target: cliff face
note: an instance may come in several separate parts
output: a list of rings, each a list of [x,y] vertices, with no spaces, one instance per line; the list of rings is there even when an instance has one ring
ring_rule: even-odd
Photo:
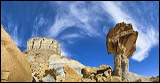
[[[44,72],[41,70],[45,68],[48,69],[54,68],[56,71],[58,76],[59,74],[64,80],[65,76],[64,69],[63,70],[64,65],[68,65],[72,67],[74,69],[81,75],[81,71],[85,66],[80,63],[77,61],[65,58],[65,57],[60,55],[60,44],[55,40],[50,38],[42,37],[37,37],[30,39],[27,43],[27,48],[24,52],[24,53],[26,56],[30,64],[32,71],[32,75],[34,79],[39,79],[36,81],[41,81],[45,82],[50,81],[56,81],[56,77],[52,75],[50,74],[52,73],[48,73],[48,75],[44,76],[40,73]],[[35,76],[36,75],[38,76]]]
[[[30,82],[32,81],[31,70],[28,62],[25,56],[19,49],[15,44],[14,42],[9,35],[4,29],[1,24],[1,82]]]
[[[95,68],[87,67],[77,61],[71,59],[67,59],[66,57],[60,55],[60,44],[55,40],[50,38],[40,37],[36,37],[31,39],[27,42],[27,49],[23,52],[27,58],[30,64],[32,70],[32,74],[33,82],[113,82],[111,81],[119,82],[121,81],[121,77],[115,76],[111,76],[112,70],[111,66],[103,65],[102,64],[99,68]]]
[[[45,51],[49,51],[53,54],[61,55],[60,54],[60,44],[55,40],[50,38],[44,37],[34,37],[36,38],[31,38],[27,43],[27,51],[37,50],[41,51],[39,50]]]

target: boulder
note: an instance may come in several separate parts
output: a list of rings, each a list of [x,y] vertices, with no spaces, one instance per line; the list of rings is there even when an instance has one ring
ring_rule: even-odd
[[[111,76],[111,82],[122,82],[121,78],[122,80],[122,78],[118,76]]]
[[[96,82],[96,80],[95,79],[83,78],[82,77],[81,82]]]
[[[64,65],[64,67],[65,79],[61,82],[80,82],[82,77],[81,75],[77,73],[77,71],[68,65]]]
[[[110,82],[110,78],[112,71],[112,67],[107,65],[100,65],[100,67],[99,68],[86,66],[86,67],[82,69],[83,79],[84,80],[81,80],[86,82],[88,79],[88,83],[89,82],[94,79],[95,80],[97,81],[95,82]]]
[[[65,77],[64,68],[63,69],[64,65],[68,65],[77,71],[77,73],[81,75],[82,77],[81,71],[85,66],[79,62],[75,60],[69,59],[68,59],[65,57],[64,56],[52,55],[51,57],[50,55],[49,62],[49,68],[53,67],[54,68],[55,68],[59,76],[60,74],[64,80]]]
[[[61,75],[57,75],[59,76],[56,76],[56,82],[62,82],[63,79]]]

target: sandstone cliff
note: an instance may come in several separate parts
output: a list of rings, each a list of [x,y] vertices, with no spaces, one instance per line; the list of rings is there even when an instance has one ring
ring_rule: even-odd
[[[59,45],[58,41],[55,40],[50,38],[44,37],[36,37],[34,38],[30,38],[32,39],[28,40],[27,45],[27,52],[34,50],[43,51],[47,51],[52,53],[53,54],[61,55],[60,54],[60,43]]]
[[[111,66],[104,65],[100,65],[100,67],[98,68],[92,68],[88,66],[85,66],[77,61],[71,59],[67,59],[66,57],[60,55],[60,44],[55,40],[50,38],[40,37],[36,37],[31,39],[27,42],[27,48],[24,52],[24,53],[28,60],[30,64],[32,71],[32,77],[33,77],[32,81],[35,82],[121,82],[121,77],[117,76],[111,76],[112,72],[112,70]]]
[[[19,49],[15,44],[14,42],[9,35],[4,29],[1,24],[1,82],[31,82],[32,78],[31,74],[31,70],[28,62],[25,56]]]
[[[32,71],[32,75],[34,79],[38,78],[37,82],[38,81],[42,81],[45,82],[52,81],[52,82],[56,81],[56,77],[54,76],[49,73],[45,76],[41,75],[42,71],[42,68],[43,70],[45,66],[47,70],[48,69],[54,68],[56,71],[58,76],[59,74],[63,79],[65,78],[65,74],[64,69],[63,70],[64,65],[68,65],[72,67],[74,69],[81,75],[81,71],[85,66],[80,63],[79,62],[74,60],[68,59],[65,57],[60,55],[60,44],[55,40],[50,38],[42,37],[37,37],[30,39],[27,43],[27,48],[24,52],[24,53],[26,56],[30,64]],[[35,76],[36,75],[38,76]]]

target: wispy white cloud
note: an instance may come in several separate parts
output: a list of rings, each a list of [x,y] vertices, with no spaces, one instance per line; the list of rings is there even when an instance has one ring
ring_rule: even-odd
[[[71,33],[67,33],[62,35],[59,39],[64,40],[66,40],[68,44],[72,44],[75,42],[71,39],[78,38],[83,38],[83,36],[96,37],[101,35],[102,34],[98,32],[96,28],[99,28],[95,26],[98,21],[103,20],[97,15],[102,13],[99,12],[98,6],[100,5],[91,5],[86,4],[86,2],[81,1],[77,1],[75,2],[50,2],[50,5],[54,7],[55,7],[55,4],[59,6],[58,7],[57,10],[60,10],[58,11],[56,11],[55,21],[54,22],[51,26],[49,30],[47,32],[49,36],[50,37],[54,38],[60,36],[58,35],[64,32],[62,31],[64,31],[71,28],[72,26],[72,29],[79,29],[76,31],[71,31]],[[64,46],[61,50],[62,55],[67,56],[69,56],[69,52],[63,50],[66,48]],[[84,7],[87,6],[88,5],[88,7]],[[95,2],[94,4],[96,4]]]
[[[82,37],[78,34],[74,33],[75,34],[69,34],[66,36],[62,36],[61,40],[62,38],[63,40],[65,39],[78,38]]]
[[[22,39],[17,36],[21,34],[18,34],[18,30],[17,32],[18,26],[14,25],[16,26],[11,27],[14,28],[12,34],[11,32],[11,37],[12,37],[16,45],[21,47],[22,45]]]
[[[104,19],[109,20],[115,23],[115,24],[121,22],[131,23],[133,26],[134,30],[138,31],[139,33],[139,35],[136,44],[136,50],[132,57],[132,59],[139,61],[141,61],[146,58],[147,58],[151,49],[152,48],[156,45],[158,44],[158,39],[159,35],[158,34],[159,32],[154,29],[152,24],[149,24],[145,22],[141,23],[139,23],[139,21],[131,16],[132,15],[123,9],[125,9],[124,2],[102,1],[104,2],[86,2],[79,1],[75,2],[49,2],[51,3],[50,5],[54,7],[56,6],[54,5],[58,5],[58,7],[56,13],[55,20],[53,24],[51,26],[49,30],[47,33],[49,36],[50,37],[54,38],[59,36],[59,34],[60,34],[71,27],[74,28],[79,28],[79,31],[83,33],[81,33],[74,31],[72,33],[68,33],[64,34],[60,37],[62,40],[66,40],[71,43],[75,42],[69,39],[78,38],[88,35],[86,36],[93,37],[97,37],[102,35],[102,33],[98,32],[98,29],[96,25],[97,23],[98,25],[99,21],[104,20]],[[101,29],[103,33],[107,33],[110,27],[107,25],[106,25],[101,28]],[[106,16],[104,14],[110,15],[105,18],[104,16],[102,19],[101,15],[102,15]],[[62,51],[63,55],[68,55],[67,53]],[[140,14],[140,10],[136,10],[138,11],[138,14]],[[42,20],[43,21],[42,19],[40,22],[40,24]]]
[[[82,36],[76,33],[72,33],[74,34],[69,34],[65,36],[63,36],[61,37],[62,41],[65,40],[67,40],[67,43],[70,44],[74,44],[75,40],[75,38],[79,38],[77,39],[82,38],[84,38]]]
[[[18,30],[19,26],[13,22],[13,21],[11,17],[11,16],[8,15],[6,21],[7,19],[8,23],[6,27],[3,28],[6,28],[11,37],[14,41],[14,42],[17,46],[22,47],[23,46],[22,37],[20,37],[21,33],[22,32],[18,32]]]
[[[62,6],[58,9],[61,11],[57,11],[57,12],[54,24],[51,27],[49,31],[51,33],[49,33],[51,37],[55,37],[59,35],[60,33],[69,28],[73,26],[77,26],[74,28],[80,28],[81,32],[82,31],[86,33],[81,35],[87,35],[91,37],[98,36],[101,34],[97,32],[96,29],[94,29],[93,25],[99,20],[101,20],[101,18],[100,18],[95,14],[93,14],[99,11],[93,11],[96,9],[87,9],[87,7],[82,7],[86,5],[86,2],[66,2],[63,4],[67,4],[67,6],[65,5],[59,5]],[[64,2],[57,2],[58,4],[62,4]],[[67,34],[63,35],[66,36],[67,36]]]
[[[146,25],[143,23],[140,24],[135,21],[134,18],[133,18],[123,10],[122,9],[121,10],[122,6],[121,4],[116,4],[116,2],[110,2],[106,1],[108,2],[102,2],[102,6],[106,12],[110,14],[111,18],[112,21],[116,23],[122,22],[131,23],[132,23],[134,30],[138,31],[139,33],[138,38],[136,43],[136,47],[137,49],[135,53],[133,54],[132,59],[136,60],[140,62],[141,61],[149,56],[149,51],[150,53],[151,48],[158,44],[158,42],[159,32],[155,30],[151,24],[148,24]],[[146,28],[145,30],[141,27],[145,27]]]
[[[37,16],[34,21],[33,24],[33,30],[31,31],[33,31],[31,35],[31,37],[37,37],[39,33],[38,32],[40,29],[41,28],[43,27],[44,29],[43,25],[47,23],[48,23],[48,19],[47,21],[44,17],[40,16]]]
[[[72,56],[65,48],[64,43],[61,42],[61,56],[64,56],[68,58]]]
[[[75,22],[71,22],[71,21],[72,20],[67,17],[62,18],[56,17],[55,20],[54,24],[52,25],[49,31],[48,35],[51,37],[57,37],[58,35],[59,34],[63,31],[69,27],[76,25],[73,23]],[[65,20],[65,18],[66,18],[66,19]]]
[[[69,57],[70,56],[66,50],[65,52],[62,48],[61,51],[61,56]]]
[[[159,32],[156,31],[152,26],[148,27],[146,25],[147,30],[146,31],[148,32],[145,33],[141,31],[139,31],[139,34],[138,39],[136,43],[137,47],[136,48],[137,52],[136,50],[134,54],[132,57],[132,59],[136,60],[140,62],[141,61],[149,56],[149,53],[151,49],[152,48],[156,45],[158,44],[158,40],[159,34],[158,36]]]

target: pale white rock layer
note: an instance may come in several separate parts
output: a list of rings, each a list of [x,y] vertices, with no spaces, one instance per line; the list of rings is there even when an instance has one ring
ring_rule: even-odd
[[[52,55],[51,57],[50,55],[49,62],[49,68],[53,68],[52,67],[56,69],[58,74],[59,75],[60,75],[64,78],[65,78],[65,74],[63,70],[63,66],[67,64],[68,65],[75,69],[80,75],[82,75],[81,72],[82,69],[86,67],[85,66],[79,62],[75,60],[69,59],[66,58],[62,56]]]

